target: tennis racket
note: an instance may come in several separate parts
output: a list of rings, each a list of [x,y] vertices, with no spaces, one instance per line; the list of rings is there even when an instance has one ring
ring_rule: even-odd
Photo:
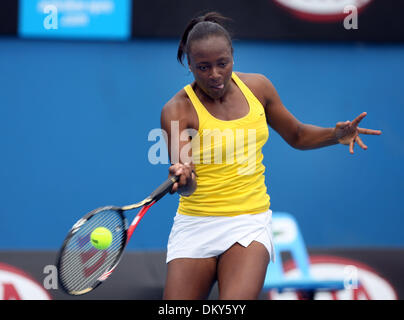
[[[173,184],[178,180],[178,176],[171,176],[146,198],[138,203],[121,207],[107,206],[96,209],[88,213],[76,222],[71,229],[64,241],[57,258],[58,279],[62,289],[67,293],[71,295],[83,295],[93,290],[109,277],[118,264],[125,248],[138,224],[150,207],[170,191]],[[108,229],[112,235],[112,241],[108,248],[101,250],[97,249],[92,245],[90,237],[92,232],[99,227],[103,227]],[[135,209],[142,207],[129,226],[123,212]]]

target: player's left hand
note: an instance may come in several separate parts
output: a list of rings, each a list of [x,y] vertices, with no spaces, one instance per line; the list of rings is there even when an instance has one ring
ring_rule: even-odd
[[[365,145],[359,136],[359,134],[378,135],[382,133],[380,130],[376,130],[361,128],[357,127],[360,122],[368,113],[364,112],[352,121],[340,122],[337,123],[335,129],[335,134],[336,138],[340,144],[349,145],[349,151],[352,155],[354,152],[354,147],[355,141],[362,149],[367,150],[368,147]]]

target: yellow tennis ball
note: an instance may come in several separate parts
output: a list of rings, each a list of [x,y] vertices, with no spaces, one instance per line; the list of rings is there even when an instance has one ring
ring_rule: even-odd
[[[111,245],[112,241],[112,235],[111,231],[104,227],[99,227],[95,229],[94,229],[90,237],[92,245],[96,248],[100,250],[104,250],[108,248]]]

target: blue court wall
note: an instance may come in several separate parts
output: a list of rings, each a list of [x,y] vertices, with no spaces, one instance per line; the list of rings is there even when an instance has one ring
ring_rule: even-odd
[[[148,159],[148,151],[155,141],[148,141],[148,133],[160,125],[160,111],[165,102],[192,79],[192,75],[175,61],[177,40],[137,40],[123,43],[40,41],[27,41],[3,38],[0,45],[0,249],[57,249],[72,224],[85,213],[97,207],[110,204],[125,205],[141,199],[166,178],[168,165],[152,165]],[[235,41],[235,71],[262,73],[272,80],[287,108],[302,122],[330,127],[339,121],[351,120],[365,110],[369,113],[360,125],[384,131],[382,136],[362,137],[369,149],[364,151],[357,147],[354,155],[349,155],[348,148],[340,145],[311,151],[292,150],[271,128],[268,144],[264,147],[264,163],[266,167],[266,180],[274,211],[288,211],[297,217],[308,247],[404,247],[404,210],[402,204],[404,185],[404,135],[401,124],[404,114],[404,46],[398,45],[278,43]],[[131,249],[164,249],[177,205],[178,195],[165,197],[146,214],[130,244]]]

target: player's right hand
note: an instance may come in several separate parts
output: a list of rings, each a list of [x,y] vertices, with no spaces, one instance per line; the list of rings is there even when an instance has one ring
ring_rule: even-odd
[[[184,163],[177,163],[169,166],[169,175],[179,176],[179,180],[175,183],[174,183],[172,188],[170,192],[172,194],[178,192],[185,196],[192,194],[193,190],[192,191],[193,182],[192,184],[193,176],[192,174],[193,170],[193,166],[188,163],[182,164]]]

